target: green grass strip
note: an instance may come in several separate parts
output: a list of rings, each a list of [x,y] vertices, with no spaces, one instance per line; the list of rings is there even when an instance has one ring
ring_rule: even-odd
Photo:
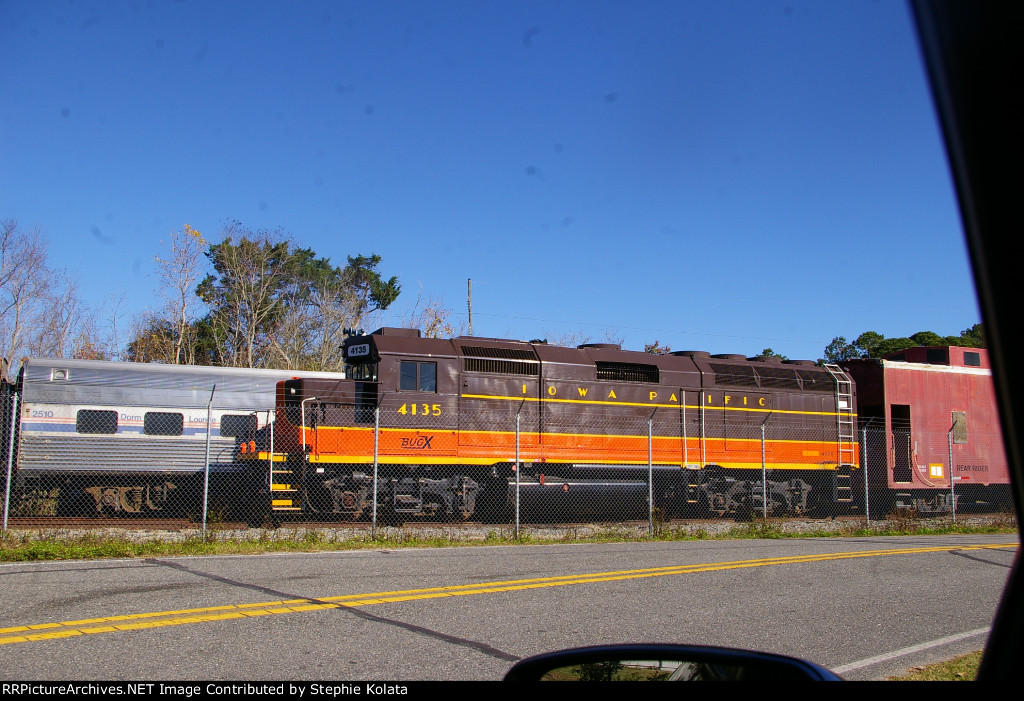
[[[804,522],[798,527],[783,521],[757,521],[724,528],[711,528],[694,524],[656,524],[654,537],[649,537],[646,528],[628,527],[572,527],[551,531],[523,527],[518,538],[510,526],[494,527],[482,533],[480,529],[445,529],[440,534],[401,528],[379,529],[376,535],[342,529],[286,529],[261,531],[243,536],[211,529],[206,537],[169,532],[164,534],[111,535],[77,534],[59,531],[8,531],[0,534],[0,562],[117,558],[139,558],[198,555],[220,555],[331,551],[369,549],[572,543],[663,542],[670,541],[751,539],[871,537],[897,535],[1008,534],[1017,533],[1016,519],[1005,515],[982,523],[916,523],[912,520],[889,521],[870,526],[859,524],[834,524],[818,527]]]

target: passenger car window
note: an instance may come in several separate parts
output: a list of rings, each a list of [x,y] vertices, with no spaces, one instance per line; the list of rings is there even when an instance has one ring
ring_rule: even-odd
[[[179,436],[183,434],[184,417],[181,413],[159,412],[146,412],[144,416],[144,434],[149,435],[174,436]]]
[[[118,426],[118,414],[116,411],[104,410],[79,410],[76,415],[76,432],[90,434],[116,434]]]
[[[257,420],[255,416],[251,415],[223,415],[220,421],[220,435],[223,437],[240,437],[247,438],[253,435],[257,427]]]

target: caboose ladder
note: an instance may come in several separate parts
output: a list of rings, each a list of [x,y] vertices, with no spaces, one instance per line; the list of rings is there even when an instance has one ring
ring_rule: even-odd
[[[836,381],[837,455],[836,488],[836,501],[848,503],[852,501],[852,477],[849,467],[843,468],[842,466],[853,466],[855,458],[855,421],[853,411],[853,382],[841,367],[835,364],[824,364],[826,368]]]

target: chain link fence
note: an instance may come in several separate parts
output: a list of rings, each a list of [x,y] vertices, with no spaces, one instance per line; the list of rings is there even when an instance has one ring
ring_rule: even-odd
[[[904,424],[888,428],[868,425],[860,429],[858,435],[863,469],[858,477],[857,499],[865,504],[865,516],[869,521],[890,517],[947,516],[954,520],[958,515],[991,512],[1014,513],[1007,462],[999,433],[975,431],[969,440],[959,440],[952,428],[946,432],[913,430]]]
[[[254,525],[278,524],[286,520],[355,521],[376,525],[426,521],[453,524],[469,521],[511,525],[592,522],[645,523],[650,531],[668,520],[850,517],[874,522],[895,516],[956,518],[964,514],[1010,511],[1012,502],[1002,444],[977,430],[969,437],[869,425],[859,428],[852,440],[839,442],[837,425],[753,412],[736,421],[691,409],[598,407],[584,413],[552,402],[480,400],[466,413],[449,412],[441,402],[412,402],[405,394],[384,395],[378,402],[326,403],[309,397],[277,416],[273,410],[245,413],[212,409],[210,403],[183,410],[130,413],[72,406],[61,416],[33,416],[19,407],[16,393],[3,393],[3,526],[26,519],[117,518],[119,525],[145,527],[160,518],[186,519],[203,524],[244,521]]]

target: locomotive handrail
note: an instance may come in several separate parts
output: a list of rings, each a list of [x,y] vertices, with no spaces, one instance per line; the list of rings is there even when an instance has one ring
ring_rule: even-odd
[[[300,417],[301,443],[303,447],[303,452],[307,452],[306,433],[304,406],[307,401],[316,401],[317,397],[313,396],[300,401]]]

